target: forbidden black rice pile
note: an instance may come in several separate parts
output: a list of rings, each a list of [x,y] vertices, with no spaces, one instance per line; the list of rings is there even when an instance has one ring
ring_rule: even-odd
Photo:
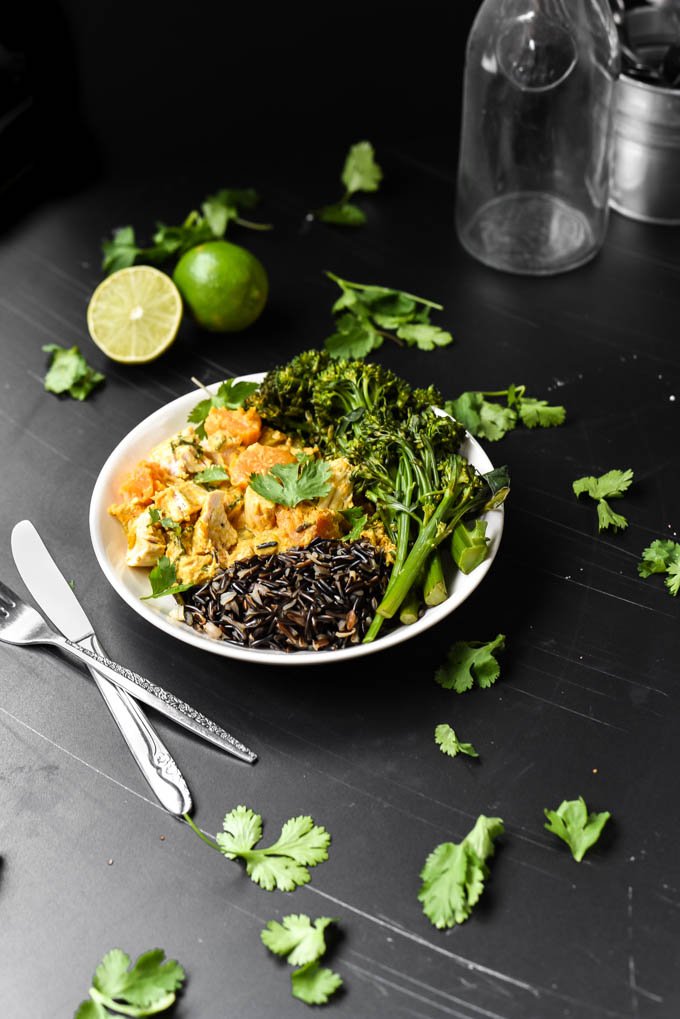
[[[338,649],[362,642],[387,585],[389,566],[383,553],[367,541],[351,542],[317,538],[307,546],[238,561],[204,585],[184,594],[184,621],[197,630],[251,648],[285,651]]]

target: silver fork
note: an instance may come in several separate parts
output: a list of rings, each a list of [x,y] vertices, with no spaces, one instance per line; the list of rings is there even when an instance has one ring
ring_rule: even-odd
[[[216,724],[197,711],[138,674],[70,640],[53,629],[39,613],[6,585],[0,581],[0,642],[22,646],[42,644],[55,646],[88,666],[96,664],[97,671],[138,699],[144,700],[147,693],[153,695],[152,701],[161,698],[166,704],[167,713],[172,716],[174,704],[181,705],[181,711],[174,712],[182,718],[182,723],[222,749],[252,764],[257,759],[257,755]]]

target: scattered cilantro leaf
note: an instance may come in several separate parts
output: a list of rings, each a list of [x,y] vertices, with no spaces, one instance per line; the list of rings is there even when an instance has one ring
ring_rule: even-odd
[[[444,689],[453,689],[458,693],[464,693],[476,684],[482,688],[487,688],[494,684],[500,673],[500,667],[495,655],[505,648],[505,636],[501,633],[491,642],[455,642],[449,650],[446,662],[436,672],[435,679]]]
[[[544,813],[548,820],[544,827],[567,843],[575,860],[579,863],[583,858],[585,852],[593,846],[598,840],[606,823],[611,817],[610,812],[590,813],[582,796],[575,800],[563,801],[556,810],[545,809]]]
[[[319,1005],[327,1003],[330,997],[343,983],[342,978],[337,974],[328,968],[322,967],[315,961],[297,969],[291,975],[291,992],[294,997],[310,1005]]]
[[[290,464],[274,464],[266,474],[252,474],[250,480],[250,487],[264,498],[284,506],[293,507],[304,501],[320,498],[328,494],[331,488],[331,467],[323,461],[305,460]]]
[[[284,917],[281,922],[270,920],[261,934],[261,940],[272,953],[286,957],[288,963],[294,966],[304,965],[316,961],[325,953],[326,947],[324,931],[333,922],[333,918],[321,917],[312,922],[309,917],[303,914],[292,914]]]
[[[142,600],[153,599],[183,592],[196,585],[190,584],[181,584],[177,582],[175,566],[166,555],[162,555],[148,575],[152,590],[150,595],[143,596]]]
[[[450,333],[428,321],[432,310],[443,310],[441,305],[405,292],[381,286],[353,283],[328,272],[327,276],[340,286],[341,294],[331,307],[335,319],[336,331],[325,340],[325,347],[334,358],[360,359],[381,346],[386,338],[399,344],[427,351],[450,344],[453,340]]]
[[[546,401],[525,396],[526,387],[522,385],[510,385],[507,390],[493,391],[470,391],[462,393],[454,400],[446,401],[444,409],[464,425],[473,436],[491,441],[498,441],[509,431],[513,430],[520,420],[525,427],[552,427],[562,425],[566,417],[565,407],[558,405],[549,405]],[[506,404],[499,403],[498,398],[505,398]]]
[[[255,848],[262,836],[262,818],[247,807],[240,805],[226,815],[223,824],[224,831],[216,835],[217,848],[229,859],[242,859],[252,880],[266,890],[291,891],[310,880],[309,867],[314,866],[328,858],[329,833],[321,826],[316,825],[310,816],[298,816],[287,821],[283,826],[279,839],[267,848]]]
[[[630,468],[623,471],[615,469],[607,472],[599,477],[585,476],[575,480],[572,484],[573,493],[578,497],[585,493],[597,502],[598,528],[599,532],[612,526],[615,531],[626,528],[628,524],[627,518],[614,512],[608,504],[608,499],[622,497],[629,487],[634,477],[634,472]]]
[[[202,471],[195,474],[193,479],[196,483],[205,485],[216,484],[229,479],[229,475],[223,467],[215,465],[207,468]]]
[[[345,189],[344,195],[338,202],[326,205],[316,210],[313,215],[318,219],[329,224],[355,227],[363,225],[366,221],[366,216],[362,209],[350,200],[358,192],[374,192],[378,190],[383,175],[381,167],[377,164],[373,147],[369,141],[362,141],[351,146],[347,154],[341,175],[341,179]]]
[[[47,344],[42,347],[43,351],[51,355],[49,367],[44,379],[44,387],[46,391],[60,395],[66,393],[73,398],[81,401],[85,400],[96,386],[105,380],[105,376],[88,365],[78,347],[65,348],[57,344]]]
[[[222,189],[215,194],[207,196],[201,206],[201,211],[193,209],[180,225],[169,225],[159,222],[152,237],[152,242],[149,246],[139,245],[134,228],[129,225],[116,229],[111,238],[102,242],[102,268],[106,274],[142,262],[148,264],[161,264],[175,256],[179,257],[186,251],[202,242],[222,238],[230,222],[252,229],[263,230],[271,229],[271,224],[253,222],[242,217],[240,211],[254,208],[260,199],[254,189]]]
[[[657,539],[644,549],[638,567],[638,572],[641,577],[646,578],[653,574],[666,573],[665,584],[671,594],[676,597],[680,589],[680,544],[672,540]]]
[[[160,1013],[173,1005],[185,979],[185,971],[175,960],[165,960],[165,952],[160,949],[153,949],[140,955],[133,965],[129,955],[118,949],[113,949],[105,955],[96,969],[89,992],[91,1000],[81,1003],[73,1019],[107,1019],[112,1014],[108,1010],[131,1017],[143,1017]]]
[[[206,439],[204,423],[212,408],[224,408],[233,410],[243,406],[247,398],[260,387],[258,383],[245,381],[236,381],[230,379],[221,383],[216,393],[198,403],[191,411],[188,416],[188,422],[197,425],[196,432],[200,439]]]
[[[358,541],[368,521],[368,516],[361,507],[354,506],[341,511],[342,515],[350,525],[350,530],[343,540],[348,541]]]
[[[439,929],[450,928],[467,920],[484,889],[489,872],[486,862],[494,853],[494,839],[504,832],[504,824],[500,818],[489,818],[480,814],[473,828],[459,844],[449,842],[440,844],[430,853],[420,874],[422,883],[418,896],[426,916]]]
[[[442,752],[450,756],[454,757],[461,753],[476,758],[480,756],[471,743],[460,742],[453,728],[449,724],[443,723],[436,726],[435,733],[435,741],[440,748]]]

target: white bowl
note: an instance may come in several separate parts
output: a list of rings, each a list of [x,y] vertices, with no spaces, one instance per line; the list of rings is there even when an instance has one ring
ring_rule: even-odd
[[[147,570],[131,568],[125,564],[126,538],[120,523],[108,513],[108,507],[120,499],[120,483],[137,462],[145,458],[153,447],[185,427],[189,412],[201,399],[201,393],[193,390],[156,411],[138,424],[115,448],[102,467],[92,493],[89,517],[91,539],[99,565],[113,588],[132,609],[151,624],[173,637],[203,650],[226,657],[272,665],[303,665],[339,662],[387,649],[418,635],[450,615],[475,589],[485,577],[497,552],[503,529],[504,512],[502,507],[486,514],[489,553],[485,561],[468,576],[453,570],[448,580],[449,597],[439,605],[427,608],[420,620],[408,625],[399,625],[380,634],[374,642],[328,651],[298,651],[288,653],[276,650],[252,649],[222,640],[210,638],[171,618],[170,613],[176,604],[172,596],[151,600],[140,600],[150,589]],[[477,441],[468,434],[460,452],[483,474],[492,469],[493,465]],[[263,381],[264,372],[241,376],[246,381]],[[216,392],[220,382],[206,388]]]

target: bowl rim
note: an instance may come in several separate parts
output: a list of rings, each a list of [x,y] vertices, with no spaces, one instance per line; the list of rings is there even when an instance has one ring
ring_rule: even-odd
[[[503,532],[505,512],[503,505],[482,515],[489,523],[487,535],[491,538],[487,559],[469,575],[455,574],[459,590],[450,591],[449,597],[440,605],[428,607],[420,619],[409,625],[400,624],[368,644],[363,643],[328,651],[307,650],[288,652],[270,649],[253,649],[202,635],[184,623],[168,618],[168,612],[177,605],[172,596],[152,601],[141,601],[139,592],[134,589],[132,568],[123,563],[123,570],[117,569],[108,552],[110,540],[120,548],[125,542],[122,527],[108,512],[108,506],[113,502],[121,476],[143,457],[143,453],[132,453],[132,449],[143,448],[148,452],[156,443],[145,439],[146,435],[167,421],[166,438],[185,425],[188,412],[200,398],[200,392],[194,389],[167,403],[143,419],[125,435],[109,454],[99,472],[91,494],[88,517],[90,539],[100,568],[114,591],[141,617],[172,637],[199,649],[223,657],[254,663],[273,665],[317,665],[341,662],[386,650],[421,634],[446,618],[473,593],[487,574],[496,556]],[[468,447],[464,454],[480,471],[493,470],[493,464],[479,442],[467,432],[462,448]],[[267,372],[254,372],[235,376],[233,381],[261,381]],[[214,382],[204,388],[214,393],[222,382]],[[107,538],[105,525],[112,523],[109,534],[118,536]],[[181,424],[175,427],[170,422],[178,420],[183,413]]]

